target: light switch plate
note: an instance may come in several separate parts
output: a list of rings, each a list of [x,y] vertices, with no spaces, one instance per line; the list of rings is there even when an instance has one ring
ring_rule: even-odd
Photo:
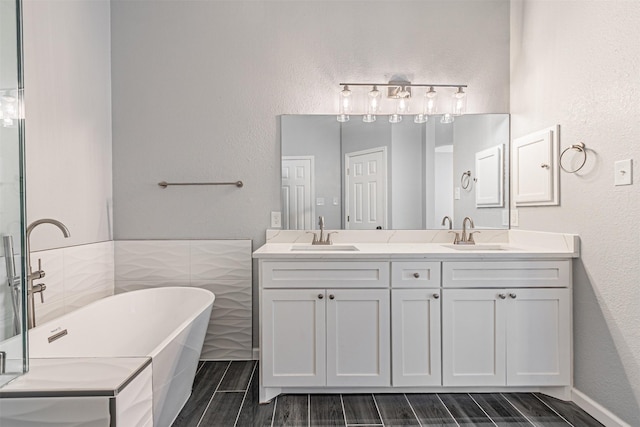
[[[321,197],[316,199],[316,205],[319,206],[324,206],[325,202],[325,199]]]
[[[460,187],[455,187],[454,194],[454,198],[455,200],[459,200],[461,196],[460,195]]]
[[[627,159],[614,162],[614,186],[631,185],[632,183],[632,159]]]
[[[337,197],[333,197],[333,204],[334,206],[338,206],[339,204],[339,198]]]
[[[277,211],[272,211],[271,214],[271,228],[280,228],[282,227],[281,216],[281,212]]]

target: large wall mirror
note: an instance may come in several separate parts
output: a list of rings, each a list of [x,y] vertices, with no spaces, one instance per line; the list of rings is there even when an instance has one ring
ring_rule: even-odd
[[[389,123],[387,116],[379,116],[374,123],[364,123],[359,116],[352,116],[350,122],[338,123],[334,115],[281,115],[282,191],[282,224],[284,229],[317,229],[318,216],[324,216],[326,229],[441,229],[443,217],[451,217],[455,228],[460,228],[464,217],[471,216],[477,228],[508,228],[509,190],[508,164],[509,154],[509,114],[479,114],[456,117],[454,123],[441,123],[439,116],[431,117],[426,123],[416,124],[409,115],[400,123]]]

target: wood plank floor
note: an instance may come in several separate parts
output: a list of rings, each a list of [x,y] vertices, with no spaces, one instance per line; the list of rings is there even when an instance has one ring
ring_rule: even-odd
[[[602,425],[573,403],[565,402],[538,393],[470,393],[406,394],[351,394],[281,395],[268,404],[260,405],[258,401],[258,364],[253,361],[217,362],[201,362],[194,382],[192,395],[174,423],[172,427],[247,426],[264,427],[281,426],[309,427],[350,426],[458,426],[525,427],[529,426],[548,427],[594,427]]]

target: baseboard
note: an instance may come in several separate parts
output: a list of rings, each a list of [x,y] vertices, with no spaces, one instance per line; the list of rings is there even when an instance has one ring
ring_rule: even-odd
[[[631,427],[630,425],[622,420],[607,409],[577,389],[573,388],[571,393],[572,395],[572,401],[582,409],[607,427]]]
[[[260,353],[260,349],[258,348],[253,348],[253,360],[259,360]]]

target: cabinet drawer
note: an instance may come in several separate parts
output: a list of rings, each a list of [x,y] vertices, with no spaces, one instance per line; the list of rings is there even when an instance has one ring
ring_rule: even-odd
[[[572,280],[571,260],[563,260],[561,261],[507,261],[467,262],[443,262],[443,287],[471,288],[502,287],[570,287]]]
[[[391,279],[392,287],[405,288],[428,287],[440,287],[440,262],[392,262],[391,267]]]
[[[266,261],[261,264],[261,280],[263,288],[358,288],[389,287],[389,262],[290,262]]]

